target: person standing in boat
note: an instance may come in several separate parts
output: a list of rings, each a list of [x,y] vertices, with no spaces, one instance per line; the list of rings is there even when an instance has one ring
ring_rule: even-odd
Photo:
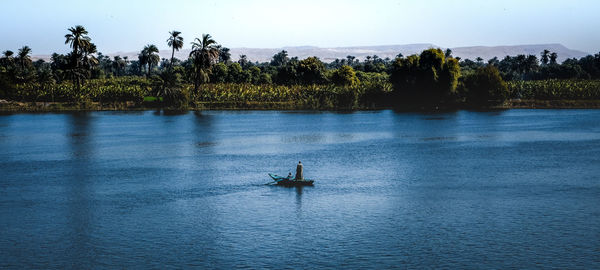
[[[303,180],[303,166],[301,162],[300,160],[297,166],[296,175],[295,180]]]

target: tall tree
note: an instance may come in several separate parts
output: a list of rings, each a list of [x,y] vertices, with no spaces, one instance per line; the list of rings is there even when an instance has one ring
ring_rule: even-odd
[[[148,65],[147,74],[149,77],[153,65],[157,65],[159,63],[160,59],[159,55],[158,54],[159,50],[158,49],[155,45],[149,44],[144,47],[139,56],[140,62],[143,65],[147,64]]]
[[[147,55],[145,50],[142,50],[139,55],[138,53],[139,70],[140,74],[143,74],[143,70],[146,66],[148,62],[148,55]]]
[[[81,84],[81,80],[83,79],[84,75],[80,67],[80,63],[83,57],[84,50],[89,50],[91,47],[91,38],[87,36],[88,32],[82,25],[77,25],[68,29],[69,33],[65,35],[65,44],[69,44],[72,49],[71,58],[71,71],[70,69],[71,76],[76,84],[78,90],[80,90]]]
[[[127,64],[125,60],[119,56],[114,56],[112,63],[112,68],[114,71],[115,75],[120,76],[122,75],[125,68]]]
[[[239,63],[243,69],[247,69],[250,64],[249,59],[248,61],[247,55],[243,54],[239,56],[238,64]]]
[[[436,103],[451,98],[456,92],[458,81],[461,71],[458,62],[455,58],[451,57],[446,58],[445,53],[440,49],[428,49],[423,51],[420,55],[411,55],[407,57],[397,58],[392,65],[391,69],[390,80],[394,86],[396,94],[402,98],[403,102],[410,102],[414,101],[428,103]]]
[[[17,56],[18,56],[18,60],[21,66],[21,69],[25,69],[25,67],[26,65],[31,63],[31,59],[29,54],[31,53],[31,48],[27,46],[24,46],[20,49],[19,50]]]
[[[9,69],[14,63],[14,56],[13,58],[14,52],[10,50],[7,50],[3,52],[3,56],[0,60],[0,63],[4,68]]]
[[[179,51],[183,46],[183,37],[180,36],[181,32],[175,30],[168,33],[171,35],[167,41],[168,47],[169,45],[172,49],[172,53],[171,62],[170,66],[172,67],[173,66],[174,56],[175,51]]]
[[[270,64],[277,67],[285,65],[289,60],[288,56],[288,52],[284,50],[281,51],[274,55]]]
[[[194,42],[192,42],[192,50],[189,55],[192,59],[192,61],[195,73],[194,84],[195,82],[195,92],[198,93],[200,83],[205,82],[209,80],[209,75],[212,65],[215,63],[219,56],[219,52],[216,41],[208,34],[203,34],[202,39],[196,38]]]
[[[300,61],[297,69],[301,82],[305,84],[319,84],[324,83],[326,79],[325,74],[325,67],[323,63],[316,57],[309,57]]]
[[[347,58],[347,65],[352,66],[350,67],[354,66],[356,57],[351,55],[349,55],[345,58]]]
[[[231,60],[231,58],[230,49],[226,47],[221,47],[221,45],[217,45],[217,46],[219,50],[219,58],[218,62],[228,64]]]
[[[88,72],[100,62],[98,60],[93,54],[97,53],[97,49],[96,45],[92,43],[88,43],[87,45],[82,48],[82,62],[84,67]]]
[[[541,53],[541,61],[542,65],[547,65],[549,62],[549,55],[550,51],[546,49]]]
[[[552,52],[549,57],[550,59],[550,64],[557,64],[557,60],[558,56],[556,52]]]
[[[72,62],[77,69],[79,66],[79,59],[81,56],[84,48],[89,47],[91,42],[91,37],[87,36],[88,32],[83,26],[79,25],[70,28],[67,30],[71,33],[65,35],[65,44],[69,44],[73,51],[71,56],[72,58]]]
[[[8,58],[12,57],[14,54],[14,52],[10,50],[7,50],[3,52],[3,57]]]
[[[496,56],[488,60],[488,65],[491,65],[498,66],[499,62],[500,62]]]
[[[445,52],[445,57],[447,58],[452,57],[452,50],[449,48],[447,48]]]

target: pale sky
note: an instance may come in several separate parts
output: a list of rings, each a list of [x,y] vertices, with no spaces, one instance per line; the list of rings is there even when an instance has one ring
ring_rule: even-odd
[[[272,48],[309,45],[323,47],[332,47],[431,43],[443,47],[482,45],[494,46],[501,45],[560,43],[570,48],[592,53],[600,52],[600,0],[505,0],[501,1],[475,0],[308,0],[296,1],[274,0],[228,0],[214,1],[172,0],[168,1],[142,0],[1,0],[2,12],[0,19],[0,52],[9,49],[15,51],[23,45],[31,46],[34,54],[64,53],[69,49],[63,42],[68,28],[80,24],[86,28],[99,51],[106,53],[140,51],[145,44],[155,44],[161,49],[167,49],[166,40],[170,30],[182,31],[186,48],[190,47],[189,42],[203,33],[210,33],[216,41],[226,47]]]

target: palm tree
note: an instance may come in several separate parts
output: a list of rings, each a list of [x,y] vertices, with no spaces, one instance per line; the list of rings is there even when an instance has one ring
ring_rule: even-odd
[[[195,72],[195,92],[197,93],[199,89],[200,81],[205,82],[209,80],[208,74],[210,71],[211,66],[215,63],[219,56],[219,52],[216,41],[208,34],[203,34],[202,39],[196,38],[194,42],[192,42],[192,50],[189,56],[191,57]]]
[[[168,69],[162,71],[158,73],[158,76],[153,76],[152,80],[151,78],[153,91],[159,102],[160,102],[162,96],[162,101],[164,101],[168,104],[173,104],[173,102],[177,101],[177,97],[180,93],[181,83],[180,75],[172,69]]]
[[[549,61],[551,61],[548,63],[555,65],[553,64],[557,64],[557,60],[558,56],[556,52],[552,52],[549,57]]]
[[[245,69],[247,68],[249,64],[249,59],[248,61],[247,55],[243,54],[241,55],[239,55],[239,59],[238,62],[243,69]]]
[[[82,61],[85,67],[88,71],[90,70],[99,63],[98,59],[96,57],[91,54],[93,54],[97,53],[97,49],[96,45],[92,43],[88,43],[86,46],[82,47],[83,57],[82,56]]]
[[[72,57],[72,62],[77,69],[79,66],[79,58],[80,58],[84,48],[89,48],[91,43],[91,38],[87,36],[88,32],[83,26],[77,24],[77,26],[69,28],[70,33],[64,36],[66,40],[64,44],[70,44],[70,46],[73,50]]]
[[[127,64],[126,60],[121,58],[120,56],[114,56],[114,60],[112,62],[112,67],[114,70],[116,76],[121,76],[123,72],[122,72],[125,68]]]
[[[64,55],[56,53],[53,53],[51,56],[51,67],[54,73],[57,73],[57,71],[62,71],[67,64],[67,59]]]
[[[281,50],[283,51],[279,52],[272,57],[271,64],[272,65],[277,67],[285,65],[289,60],[288,56],[288,52],[285,50]]]
[[[228,63],[230,62],[231,58],[230,49],[226,47],[221,47],[221,45],[217,45],[217,47],[219,51],[219,57],[218,62],[227,64]]]
[[[140,64],[143,65],[147,64],[148,66],[147,74],[149,77],[153,65],[157,65],[159,63],[160,59],[160,58],[158,54],[159,50],[158,49],[155,45],[149,44],[148,44],[143,49],[138,57],[140,61]]]
[[[65,35],[65,44],[69,44],[73,50],[71,54],[71,62],[72,68],[69,72],[74,82],[76,83],[78,91],[80,90],[81,80],[85,77],[83,72],[79,69],[80,59],[82,58],[84,51],[95,50],[95,46],[91,42],[91,38],[87,36],[88,32],[82,25],[77,25],[68,29],[70,33]]]
[[[449,48],[447,48],[445,52],[445,57],[448,58],[452,57],[452,50]]]
[[[56,82],[54,78],[54,76],[50,67],[46,66],[38,70],[37,82],[38,82],[42,90],[47,91],[49,91],[51,95],[51,101],[54,102],[54,86]]]
[[[139,65],[140,73],[142,73],[145,66],[147,65],[148,61],[148,57],[145,50],[142,50],[138,56]]]
[[[549,57],[550,51],[546,49],[541,53],[541,61],[542,65],[547,65],[549,61]]]
[[[177,51],[183,47],[183,37],[180,36],[181,32],[177,31],[171,31],[173,32],[169,32],[170,36],[168,40],[167,39],[168,46],[172,47],[171,67],[173,65],[174,57],[174,52]]]
[[[3,52],[3,56],[6,58],[11,58],[14,54],[14,52],[10,50],[7,50]]]
[[[354,61],[356,57],[354,56],[349,55],[345,58],[347,59],[347,64],[352,67],[355,64]]]
[[[31,63],[31,59],[29,55],[31,52],[31,48],[27,46],[23,46],[18,52],[18,58],[22,69],[24,69],[26,64],[27,64]]]
[[[14,52],[10,50],[7,50],[3,52],[3,56],[0,60],[0,65],[1,63],[3,67],[7,69],[11,67],[12,67],[14,61],[13,54],[14,56]]]

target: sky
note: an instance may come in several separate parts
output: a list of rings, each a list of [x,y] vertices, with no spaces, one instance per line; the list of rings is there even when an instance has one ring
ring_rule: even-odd
[[[590,53],[600,52],[600,15],[600,0],[500,0],[306,0],[298,1],[276,0],[229,0],[211,1],[175,0],[94,0],[2,0],[2,15],[0,19],[0,52],[9,49],[15,51],[24,45],[31,46],[34,55],[68,52],[68,48],[63,41],[68,28],[79,24],[85,27],[99,51],[106,53],[131,52],[141,50],[145,44],[155,44],[161,49],[167,49],[168,31],[179,30],[185,39],[185,48],[189,48],[191,40],[205,33],[211,34],[216,41],[226,47],[273,48],[288,46],[309,46],[332,47],[387,45],[430,43],[443,47],[478,46],[560,43],[570,48]]]

